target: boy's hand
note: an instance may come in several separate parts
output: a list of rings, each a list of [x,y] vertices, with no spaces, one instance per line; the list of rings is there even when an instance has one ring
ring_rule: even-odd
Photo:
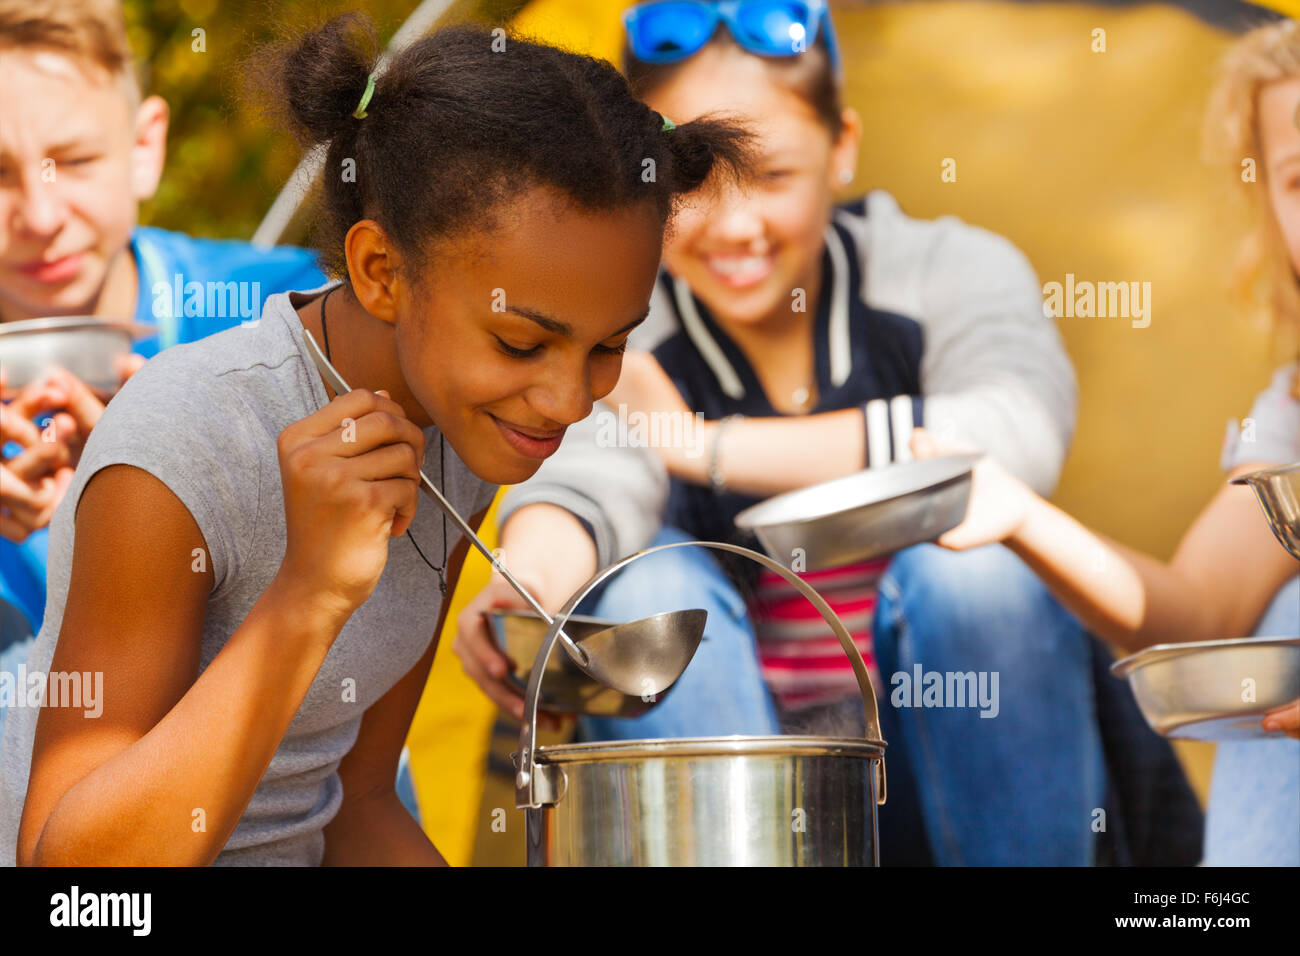
[[[4,408],[8,440],[16,441],[29,452],[40,445],[60,447],[59,464],[67,464],[75,468],[86,440],[104,412],[108,396],[96,391],[65,369],[51,369],[45,379],[25,385]],[[28,481],[41,475],[29,470],[24,476]],[[127,377],[135,370],[123,370]],[[50,458],[48,453],[41,458]]]
[[[43,381],[31,383],[18,390],[14,398],[0,407],[0,447],[12,442],[22,447],[20,453],[0,463],[0,536],[20,542],[39,529],[47,526],[70,483],[88,435],[98,421],[110,396],[95,391],[66,370],[54,368]],[[131,354],[119,357],[116,364],[120,383],[124,383],[146,362],[142,356]],[[32,422],[43,412],[48,418]]]
[[[39,426],[31,420],[36,414],[50,407],[43,391],[35,384],[22,389],[13,401],[0,406],[0,449],[12,443],[21,449],[13,457],[0,460],[0,536],[21,543],[32,533],[48,525],[71,480],[73,471],[70,448],[67,439],[76,427],[71,417],[59,412]]]
[[[70,463],[75,468],[86,440],[104,412],[109,396],[95,390],[66,370],[57,368],[51,370],[44,380],[30,385],[22,390],[12,404],[25,414],[33,416],[42,411],[53,412],[54,437],[66,446]],[[121,368],[126,379],[136,369]]]
[[[35,531],[47,526],[71,482],[73,472],[71,468],[64,468],[35,482],[26,482],[5,463],[0,465],[0,536],[19,544]]]
[[[147,361],[144,356],[133,353],[116,356],[114,363],[115,369],[119,379],[118,390],[122,387],[130,377],[134,375]],[[103,395],[103,401],[105,405],[112,395]]]

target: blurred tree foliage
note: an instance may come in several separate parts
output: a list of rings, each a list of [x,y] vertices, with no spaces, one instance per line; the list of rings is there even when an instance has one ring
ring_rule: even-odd
[[[277,38],[286,27],[302,29],[349,10],[363,9],[376,24],[385,43],[418,4],[418,0],[367,0],[363,5],[356,2],[280,0],[124,0],[128,32],[145,95],[158,94],[168,101],[171,111],[167,164],[156,198],[140,207],[140,222],[202,236],[220,238],[249,238],[301,157],[295,142],[240,106],[237,100],[237,72],[241,59],[257,45]],[[472,21],[505,23],[523,6],[524,0],[455,0],[442,23]],[[305,241],[302,215],[282,241]],[[196,52],[195,30],[202,30],[203,52]]]

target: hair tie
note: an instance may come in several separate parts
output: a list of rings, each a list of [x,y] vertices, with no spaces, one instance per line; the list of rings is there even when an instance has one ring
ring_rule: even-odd
[[[668,118],[661,114],[662,124],[661,132],[666,132],[676,128],[676,124]]]
[[[367,84],[360,101],[352,116],[359,120],[367,117],[366,108],[371,99],[375,89],[375,74],[371,73],[368,78]]]

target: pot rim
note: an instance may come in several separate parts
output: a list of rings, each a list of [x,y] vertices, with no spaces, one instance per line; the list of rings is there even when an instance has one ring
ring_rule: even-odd
[[[859,737],[851,738],[791,735],[763,736],[732,735],[688,738],[665,738],[577,743],[538,747],[535,753],[537,762],[555,764],[588,761],[660,758],[750,755],[775,756],[824,756],[884,758],[885,741]]]

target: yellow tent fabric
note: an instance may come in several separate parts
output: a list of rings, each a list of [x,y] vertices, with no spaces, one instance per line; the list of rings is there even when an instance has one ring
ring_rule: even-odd
[[[1259,5],[1273,9],[1290,17],[1295,17],[1300,16],[1300,2],[1297,0],[1260,0]]]
[[[620,16],[621,12],[633,3],[622,0],[533,0],[515,18],[514,25],[522,32],[559,47],[603,58],[617,63],[623,35]]]

